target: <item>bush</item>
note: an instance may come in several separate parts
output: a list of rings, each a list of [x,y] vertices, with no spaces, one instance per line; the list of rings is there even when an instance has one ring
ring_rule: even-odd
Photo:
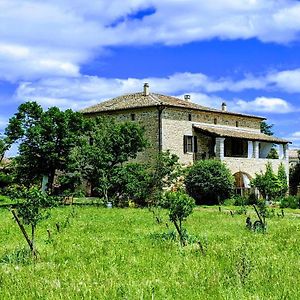
[[[292,196],[287,196],[289,197],[282,198],[280,202],[280,208],[290,208],[295,209],[300,208],[300,197]]]
[[[188,194],[195,199],[197,204],[217,204],[222,203],[225,199],[230,197],[232,194],[234,186],[234,179],[230,171],[222,162],[215,160],[203,160],[198,162],[190,168],[186,177],[185,181],[186,189]]]
[[[226,199],[224,202],[224,204],[228,206],[232,205],[237,206],[241,206],[257,204],[258,202],[258,200],[255,194],[254,193],[250,193],[249,196],[244,196],[236,195],[229,199]]]

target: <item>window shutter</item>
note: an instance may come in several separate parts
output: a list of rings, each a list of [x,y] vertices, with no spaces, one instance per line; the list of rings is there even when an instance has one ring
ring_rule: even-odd
[[[187,137],[188,136],[184,135],[183,140],[183,145],[184,153],[188,152],[187,151]]]
[[[197,138],[197,136],[195,136],[193,137],[194,141],[194,153],[197,153],[198,151]]]

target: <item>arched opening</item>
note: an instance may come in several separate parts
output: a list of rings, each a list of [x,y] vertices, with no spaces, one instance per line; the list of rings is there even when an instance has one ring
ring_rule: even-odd
[[[252,178],[251,177],[249,174],[239,171],[241,172],[238,172],[233,175],[235,179],[235,188],[236,194],[237,194],[242,196],[247,195],[250,193],[251,187],[250,183]]]

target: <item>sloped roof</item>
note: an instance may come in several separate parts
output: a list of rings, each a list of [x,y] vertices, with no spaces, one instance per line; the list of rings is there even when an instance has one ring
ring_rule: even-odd
[[[266,118],[264,118],[252,115],[230,112],[220,110],[207,107],[185,100],[180,99],[175,97],[153,93],[148,93],[150,94],[145,96],[143,92],[137,92],[139,93],[126,94],[100,103],[81,110],[82,114],[93,114],[101,112],[115,111],[136,108],[151,107],[160,105],[174,107],[205,111],[210,112],[215,112],[234,115],[245,116],[262,120]]]
[[[243,129],[244,128],[228,128],[217,126],[195,125],[194,123],[193,127],[205,133],[215,136],[222,137],[241,138],[249,140],[263,141],[267,142],[280,143],[289,143],[289,141],[284,139],[278,138],[274,136],[270,136],[262,133]]]

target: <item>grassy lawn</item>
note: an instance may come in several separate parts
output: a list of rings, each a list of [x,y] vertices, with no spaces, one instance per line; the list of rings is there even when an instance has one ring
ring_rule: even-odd
[[[283,218],[275,217],[268,220],[268,234],[253,233],[245,229],[245,215],[230,215],[227,210],[219,213],[217,207],[197,208],[186,224],[188,231],[200,239],[205,249],[205,256],[196,244],[188,246],[183,249],[175,242],[162,240],[158,234],[168,231],[165,224],[167,218],[165,214],[163,224],[155,223],[152,213],[145,209],[109,209],[93,207],[75,207],[73,215],[71,206],[52,209],[52,216],[40,224],[37,237],[40,260],[34,265],[22,251],[26,246],[17,226],[12,219],[11,215],[6,209],[0,209],[0,299],[7,299],[300,299],[299,281],[300,277],[300,262],[299,258],[300,240],[300,218],[295,214],[288,214]],[[61,232],[57,233],[55,223],[61,223]],[[51,240],[47,235],[47,229],[51,230]]]

